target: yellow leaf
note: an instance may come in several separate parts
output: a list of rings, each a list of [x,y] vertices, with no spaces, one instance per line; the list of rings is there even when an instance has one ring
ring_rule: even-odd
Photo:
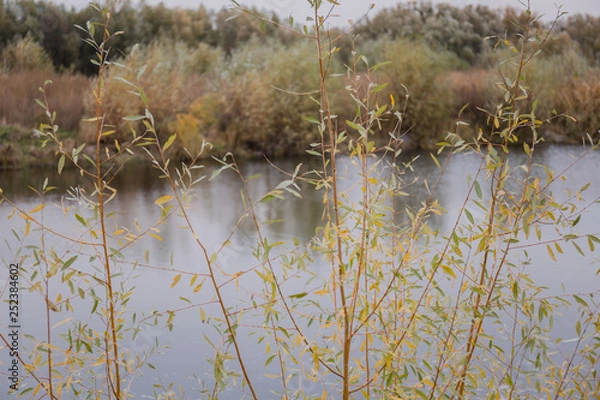
[[[48,309],[49,309],[55,312],[59,312],[59,308],[53,303],[48,299],[46,299]]]
[[[395,105],[395,99],[393,95],[394,94],[390,94],[390,100],[392,109]]]
[[[329,290],[325,289],[320,289],[322,290],[315,291],[314,294],[321,296],[329,293]]]
[[[551,245],[547,245],[547,249],[548,253],[553,261],[555,262],[557,261],[555,256],[554,252],[550,246]]]
[[[173,279],[173,281],[170,287],[171,288],[175,287],[181,278],[182,274],[180,274],[176,275]]]
[[[240,276],[244,274],[243,273],[242,271],[239,271],[235,273],[232,277],[232,279],[236,279]]]
[[[53,326],[52,327],[51,329],[54,329],[59,326],[72,320],[72,318],[67,318],[57,323]]]
[[[455,273],[452,269],[452,268],[447,265],[442,265],[444,264],[440,265],[440,266],[445,273],[453,277],[454,278],[456,278],[456,274]]]
[[[173,196],[169,196],[168,195],[158,198],[155,202],[155,204],[160,205],[161,205],[173,199]]]
[[[163,147],[163,151],[166,151],[174,142],[177,136],[176,132],[175,134],[171,135]]]
[[[163,241],[163,239],[159,236],[155,234],[151,233],[148,233],[148,235],[160,241]]]
[[[45,204],[41,204],[35,207],[31,210],[30,209],[29,214],[32,214],[38,212],[44,208],[46,204],[44,203]]]
[[[202,286],[203,286],[203,282],[199,284],[194,288],[193,293],[196,293],[201,290]]]

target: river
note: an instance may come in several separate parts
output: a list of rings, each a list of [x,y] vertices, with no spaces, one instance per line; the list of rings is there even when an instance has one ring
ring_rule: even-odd
[[[125,379],[135,398],[154,398],[172,382],[171,390],[183,398],[207,398],[201,393],[203,380],[209,393],[212,388],[213,367],[206,359],[214,356],[214,351],[206,340],[219,341],[221,336],[210,323],[219,315],[208,280],[200,290],[194,292],[202,277],[189,284],[194,273],[207,273],[203,255],[179,217],[173,216],[154,231],[162,240],[148,237],[123,250],[124,258],[118,262],[122,274],[116,278],[133,295],[125,307],[126,317],[151,322],[155,312],[164,315],[154,324],[141,325],[135,337],[129,335],[125,345],[135,355],[149,355],[144,368],[128,372]],[[244,209],[239,178],[229,170],[213,180],[205,180],[199,183],[190,202],[190,217],[200,239],[212,255],[233,234],[218,259],[221,276],[232,275],[252,267],[255,262],[252,251],[257,235],[249,218],[239,221]],[[54,171],[22,170],[18,171],[0,171],[0,186],[7,197],[24,210],[30,210],[40,204],[40,198],[31,188],[40,189],[45,178],[59,188],[46,194],[47,206],[35,215],[64,235],[82,235],[82,226],[73,215],[75,209],[83,219],[91,217],[91,211],[68,199],[64,192],[80,184],[81,176],[69,169],[60,176]],[[162,214],[154,200],[170,192],[166,181],[157,178],[156,170],[147,166],[134,165],[126,168],[112,184],[119,191],[107,208],[117,214],[108,229],[116,232],[121,226],[149,228]],[[596,254],[583,257],[570,246],[564,245],[564,254],[556,254],[557,262],[552,261],[545,246],[531,247],[529,254],[534,261],[529,271],[536,284],[547,287],[546,294],[596,292],[600,287],[599,269]],[[279,221],[263,225],[263,233],[271,242],[306,243],[322,223],[322,193],[303,185],[302,200],[287,194],[285,200],[259,205],[258,214],[262,221]],[[81,248],[33,226],[28,238],[22,238],[26,222],[17,215],[7,219],[14,209],[5,202],[0,207],[0,258],[6,266],[35,246],[54,248],[57,254],[80,254],[72,267],[93,274],[93,251]],[[579,232],[600,233],[600,205],[593,200],[600,198],[600,154],[596,151],[565,172],[567,179],[555,181],[552,187],[553,193],[565,193],[591,183],[581,204],[590,203],[578,226]],[[474,173],[480,163],[477,157],[459,154],[453,157],[435,195],[448,214],[434,218],[431,222],[442,231],[449,230],[462,204],[467,186],[467,175]],[[247,361],[261,398],[276,398],[270,391],[280,386],[280,380],[264,377],[265,373],[277,374],[276,362],[264,368],[265,353],[255,329],[247,324],[241,327],[242,352]],[[79,320],[96,327],[97,323],[89,314],[91,287],[101,293],[100,287],[77,277],[76,282],[86,289],[86,298],[79,300],[77,290],[73,296],[76,312],[51,313],[51,325],[58,325],[53,336],[59,347],[64,345],[59,336],[74,321]],[[255,201],[287,177],[260,159],[242,163],[241,168],[245,176],[259,176],[248,184]],[[43,338],[45,326],[43,297],[21,289],[21,329],[24,333]],[[405,201],[407,205],[416,207],[426,196],[425,179],[431,184],[437,179],[438,169],[429,156],[423,152],[405,179],[420,178],[405,190],[411,195]],[[559,173],[584,151],[582,146],[541,145],[536,154],[536,161]],[[246,305],[253,292],[261,290],[262,283],[255,274],[244,274],[240,285],[224,284],[223,290],[228,307]],[[352,189],[354,168],[343,155],[340,160],[342,174],[341,189],[357,197]],[[575,335],[570,324],[575,317],[566,313],[557,324],[557,335],[567,339]],[[289,387],[302,387],[306,393],[320,393],[327,384],[302,382],[296,378]],[[21,287],[26,287],[35,260],[30,255],[22,263]],[[292,172],[298,163],[313,164],[312,159],[293,159],[275,162],[280,169]],[[52,299],[60,293],[68,297],[67,285],[57,276],[50,291]],[[237,377],[238,387],[226,389],[218,398],[237,399],[244,397]],[[305,282],[299,279],[285,283],[288,293],[305,291]],[[318,276],[326,277],[330,271],[320,260],[308,267]],[[8,296],[8,269],[3,268],[0,277],[3,300]],[[168,310],[177,310],[171,331],[165,325]],[[22,337],[24,351],[30,351],[35,341]],[[0,358],[5,364],[9,362],[7,352],[3,348]],[[182,279],[171,289],[175,277],[180,274]],[[6,391],[6,380],[2,378],[0,391]],[[0,311],[3,324],[8,325],[4,311]],[[34,384],[27,377],[21,386]],[[61,204],[70,207],[66,214]],[[230,369],[238,370],[231,360]],[[89,195],[92,188],[83,186]]]

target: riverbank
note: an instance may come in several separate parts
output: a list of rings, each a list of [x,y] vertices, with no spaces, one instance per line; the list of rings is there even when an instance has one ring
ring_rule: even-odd
[[[27,167],[31,167],[35,168],[42,167],[48,167],[56,163],[56,149],[54,146],[42,147],[42,143],[40,139],[36,137],[33,130],[10,125],[8,126],[0,126],[0,169],[7,170],[19,169]]]

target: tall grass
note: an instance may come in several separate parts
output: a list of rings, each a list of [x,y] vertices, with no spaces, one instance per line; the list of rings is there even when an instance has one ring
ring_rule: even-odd
[[[45,118],[43,110],[36,104],[35,100],[39,95],[39,89],[46,80],[51,80],[55,85],[48,88],[48,97],[49,103],[58,114],[58,122],[62,130],[77,131],[81,120],[84,114],[84,95],[89,92],[91,82],[90,78],[80,75],[54,73],[47,70],[25,70],[0,73],[0,123],[4,125],[15,125],[25,128],[36,128]]]

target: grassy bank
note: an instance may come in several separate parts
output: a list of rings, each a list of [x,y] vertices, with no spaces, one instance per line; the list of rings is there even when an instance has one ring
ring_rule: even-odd
[[[141,122],[123,120],[126,115],[142,115],[146,105],[128,92],[139,84],[153,113],[160,138],[165,139],[177,132],[177,139],[169,154],[173,159],[189,157],[182,149],[199,150],[205,141],[212,143],[214,156],[230,150],[247,157],[300,155],[320,137],[305,117],[319,111],[314,95],[320,86],[313,46],[267,24],[263,31],[245,14],[229,22],[223,11],[214,15],[218,24],[210,30],[187,35],[166,27],[142,34],[133,29],[139,44],[119,42],[115,45],[134,46],[128,56],[115,59],[118,63],[108,67],[102,101],[105,108],[104,124],[114,128],[115,134],[108,141],[130,142],[132,130],[140,133],[143,129]],[[504,102],[496,88],[510,84],[502,79],[514,72],[513,54],[504,45],[504,39],[518,40],[524,16],[509,8],[495,16],[487,7],[466,7],[462,9],[446,5],[427,8],[424,4],[413,4],[381,12],[355,27],[356,37],[343,36],[334,42],[327,59],[328,87],[338,128],[343,129],[354,114],[356,105],[345,96],[347,86],[353,84],[366,90],[379,85],[376,100],[383,104],[393,98],[394,110],[401,114],[405,147],[415,149],[433,147],[461,121],[460,135],[473,138],[488,121],[486,111]],[[13,168],[33,162],[43,164],[53,161],[53,151],[36,152],[31,149],[31,134],[46,117],[34,100],[40,97],[38,89],[48,78],[54,82],[47,89],[49,107],[57,114],[56,124],[76,143],[94,144],[94,123],[84,122],[95,113],[92,87],[96,85],[95,79],[78,73],[75,65],[56,74],[56,62],[46,44],[37,44],[32,34],[3,48],[3,71],[0,75],[0,123],[9,134],[0,139],[0,166]],[[541,54],[524,69],[528,107],[536,103],[535,114],[538,119],[551,122],[542,134],[550,142],[575,143],[586,135],[596,136],[600,127],[600,70],[593,45],[585,41],[575,25],[577,21],[587,33],[590,29],[590,20],[573,17],[554,30]],[[385,142],[396,124],[391,117],[372,129],[376,141]],[[352,53],[362,54],[368,65],[382,65],[366,74],[364,66],[351,65]],[[144,7],[146,20],[155,10],[168,14],[174,30],[177,12]],[[531,27],[541,36],[548,28],[535,21]],[[456,21],[466,24],[465,32],[452,31]],[[131,11],[126,4],[119,14],[124,19]],[[489,13],[488,22],[483,25],[476,22]],[[505,35],[484,41],[482,36]],[[136,73],[145,65],[143,73]]]

